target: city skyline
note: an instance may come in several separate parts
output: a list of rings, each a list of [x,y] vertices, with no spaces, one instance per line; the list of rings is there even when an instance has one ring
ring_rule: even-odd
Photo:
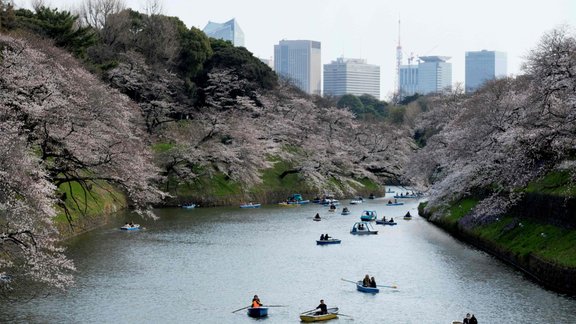
[[[408,2],[395,1],[377,2],[365,0],[350,1],[344,0],[293,1],[288,5],[277,7],[254,0],[241,1],[216,0],[200,4],[187,2],[163,0],[163,14],[178,17],[189,27],[203,28],[209,21],[226,21],[235,18],[244,30],[246,48],[257,57],[268,59],[274,56],[274,45],[283,39],[307,39],[322,42],[322,64],[327,64],[341,56],[361,58],[381,67],[381,99],[387,100],[394,90],[396,66],[396,48],[398,41],[398,19],[401,19],[401,41],[405,65],[412,53],[419,56],[450,56],[453,69],[452,83],[465,83],[465,52],[485,49],[506,52],[508,56],[508,75],[520,75],[520,66],[531,49],[536,47],[544,33],[565,24],[572,29],[576,27],[576,1],[566,0],[551,0],[544,3],[523,2],[519,0],[503,1],[489,0],[471,3],[454,0],[440,0],[432,2],[419,0]],[[47,0],[46,4],[63,9],[69,9],[81,2],[72,0]],[[127,6],[140,11],[144,8],[145,0],[126,0]],[[29,6],[29,0],[15,0],[17,6]]]

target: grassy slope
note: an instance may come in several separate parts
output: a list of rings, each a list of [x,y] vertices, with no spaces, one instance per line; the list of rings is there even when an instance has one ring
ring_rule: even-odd
[[[246,189],[239,184],[228,179],[222,174],[215,174],[211,176],[199,177],[195,182],[179,185],[175,191],[171,193],[185,199],[218,200],[220,203],[229,204],[237,203],[250,198],[261,200],[261,202],[274,202],[284,198],[293,193],[300,193],[304,195],[304,199],[312,199],[317,193],[305,183],[298,173],[291,173],[282,178],[279,177],[284,171],[292,169],[292,165],[286,161],[270,158],[273,163],[273,167],[262,171],[262,183],[251,188]],[[380,189],[377,184],[367,179],[363,179],[358,181],[364,185],[364,190],[370,190],[376,192]],[[334,181],[335,186],[340,185]]]
[[[104,183],[97,186],[93,186],[89,193],[85,193],[78,182],[73,182],[61,185],[58,189],[59,194],[66,194],[65,204],[70,213],[74,226],[74,232],[81,232],[92,224],[105,223],[104,216],[127,207],[127,200],[124,194],[110,185]],[[70,233],[70,226],[63,208],[57,205],[57,215],[55,219],[55,223],[62,233]]]
[[[570,230],[551,225],[538,223],[534,220],[528,219],[522,219],[516,227],[511,223],[517,221],[512,217],[504,215],[498,222],[491,224],[477,227],[471,232],[485,240],[495,243],[499,246],[522,257],[532,253],[549,262],[568,267],[576,267],[576,230]],[[552,195],[567,196],[576,196],[576,189],[567,180],[569,174],[561,172],[553,172],[527,186],[525,192],[535,192]],[[479,200],[468,198],[453,204],[448,213],[439,221],[445,226],[456,227],[459,220],[463,217],[477,204]]]

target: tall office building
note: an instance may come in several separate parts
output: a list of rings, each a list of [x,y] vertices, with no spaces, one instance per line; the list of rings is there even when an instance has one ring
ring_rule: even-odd
[[[370,95],[380,100],[380,67],[376,65],[367,64],[367,61],[363,59],[355,59],[337,58],[337,60],[324,65],[324,73],[323,90],[324,95],[341,96],[347,94],[351,94],[359,96],[365,94]]]
[[[308,94],[321,94],[321,43],[317,41],[305,40],[281,40],[278,45],[274,45],[274,70],[281,76],[289,79],[293,81],[295,85]]]
[[[506,53],[502,52],[482,50],[483,51],[470,51],[465,53],[465,92],[470,93],[475,91],[483,85],[486,81],[506,76],[507,74],[507,57]]]
[[[404,98],[416,94],[418,91],[418,65],[400,65],[399,70],[399,94],[400,98]]]
[[[418,58],[420,61],[418,65],[418,93],[424,95],[432,93],[437,93],[451,88],[452,80],[452,65],[446,61],[451,57],[441,56],[422,56]]]
[[[227,40],[231,42],[235,46],[240,46],[244,47],[244,33],[234,18],[224,23],[217,23],[209,21],[207,25],[204,27],[203,32],[208,36],[213,38]]]

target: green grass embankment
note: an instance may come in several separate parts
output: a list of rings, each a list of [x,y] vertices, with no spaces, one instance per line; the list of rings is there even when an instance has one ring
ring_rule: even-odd
[[[298,172],[286,172],[294,169],[294,164],[270,156],[272,167],[261,171],[261,183],[249,188],[244,187],[228,178],[223,173],[214,173],[210,174],[201,170],[197,173],[205,175],[199,177],[193,182],[176,185],[173,179],[170,192],[175,198],[170,204],[179,204],[190,201],[206,206],[221,205],[234,205],[251,200],[267,204],[282,201],[294,193],[301,193],[305,199],[312,199],[321,194],[317,189],[311,188]],[[379,185],[368,179],[357,180],[358,183],[351,182],[343,184],[334,179],[330,183],[333,188],[342,188],[346,185],[354,187],[358,190],[359,194],[365,194],[365,192],[380,192]]]
[[[124,193],[123,193],[107,183],[98,183],[98,185],[92,185],[89,191],[85,191],[78,182],[72,182],[61,185],[57,190],[61,197],[65,197],[64,201],[66,209],[62,206],[56,206],[57,214],[55,218],[55,223],[61,234],[65,237],[75,235],[106,223],[109,215],[123,209],[127,208],[127,199]]]
[[[522,215],[502,215],[496,222],[486,225],[478,226],[469,231],[464,230],[458,226],[458,222],[476,206],[479,200],[472,198],[467,198],[452,204],[447,213],[434,222],[461,237],[472,236],[476,239],[483,241],[522,260],[531,255],[561,267],[576,268],[576,230],[550,224],[549,219],[555,217],[549,215],[546,206],[537,207],[535,213],[542,213],[536,217],[522,217]],[[531,183],[523,190],[528,196],[536,194],[547,197],[544,201],[559,198],[557,197],[570,198],[576,196],[576,189],[570,180],[570,173],[563,171],[554,171]]]

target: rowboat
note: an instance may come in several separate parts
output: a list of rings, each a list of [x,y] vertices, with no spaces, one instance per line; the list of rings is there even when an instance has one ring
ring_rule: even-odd
[[[402,218],[406,220],[411,220],[412,218],[412,216],[411,216],[406,215]]]
[[[356,286],[358,291],[369,293],[379,293],[379,288],[371,287],[367,287],[362,285],[362,281],[357,281]]]
[[[395,191],[393,191],[390,189],[389,189],[385,192],[388,193],[395,193]]]
[[[385,205],[390,206],[397,206],[404,205],[404,203],[402,202],[397,202],[391,203],[393,202],[389,202]]]
[[[181,206],[182,208],[187,209],[192,209],[196,207],[197,205],[192,203],[190,204],[186,204]]]
[[[331,238],[327,240],[316,240],[318,246],[319,245],[338,244],[342,243],[341,242],[341,241],[342,240],[338,239]]]
[[[372,226],[369,222],[356,222],[353,226],[350,232],[352,234],[357,235],[361,235],[376,234],[379,232],[375,230],[374,230]]]
[[[375,221],[377,218],[377,214],[375,210],[364,210],[360,218],[363,221]]]
[[[139,224],[135,224],[129,225],[131,224],[127,224],[123,226],[119,229],[124,230],[130,231],[133,230],[138,230],[140,229],[140,225]]]
[[[258,308],[249,307],[247,311],[248,316],[256,318],[264,317],[268,315],[268,308],[266,307],[256,307]]]
[[[324,321],[333,319],[337,318],[338,312],[338,307],[333,307],[335,308],[328,308],[327,310],[327,314],[321,314],[316,310],[308,311],[300,314],[300,317],[301,321],[305,322],[309,322]]]
[[[350,209],[349,211],[346,207],[342,210],[341,215],[347,215],[351,214]]]
[[[386,221],[380,220],[376,220],[376,224],[385,225],[397,225],[397,223],[396,222]]]
[[[259,203],[253,204],[255,203],[250,203],[241,205],[240,204],[240,208],[257,208],[261,207],[261,204]]]

